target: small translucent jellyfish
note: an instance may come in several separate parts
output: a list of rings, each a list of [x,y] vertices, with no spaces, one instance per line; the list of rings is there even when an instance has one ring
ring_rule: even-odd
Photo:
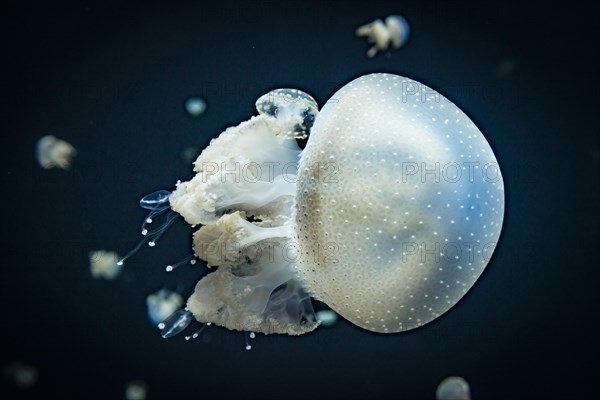
[[[326,327],[333,327],[337,322],[338,318],[338,314],[336,313],[332,310],[321,310],[316,312],[316,319],[320,322],[321,326]]]
[[[364,25],[356,29],[356,35],[360,37],[367,37],[368,42],[373,45],[367,52],[367,57],[372,58],[380,51],[386,51],[391,43],[392,48],[398,49],[407,43],[409,38],[410,30],[409,24],[403,16],[393,15],[386,18],[385,23],[378,19],[370,23]]]
[[[111,280],[117,278],[120,274],[123,268],[117,264],[119,257],[118,253],[102,250],[97,251],[92,251],[89,253],[90,267],[90,271],[93,277],[97,279],[101,279]]]
[[[450,377],[446,378],[438,385],[436,392],[436,400],[471,400],[470,389],[469,385],[463,378],[455,376]]]
[[[148,317],[153,326],[158,327],[160,323],[164,321],[182,306],[184,302],[183,298],[178,293],[165,289],[159,289],[161,290],[147,296],[146,301]]]
[[[51,135],[47,135],[38,140],[36,147],[36,158],[41,167],[45,169],[51,169],[56,167],[67,170],[70,169],[71,164],[71,160],[77,153],[76,149],[70,144]]]
[[[199,97],[191,97],[186,100],[184,105],[186,110],[189,115],[193,117],[197,117],[201,115],[205,112],[206,108],[206,101]]]
[[[125,391],[125,398],[128,400],[145,400],[147,396],[148,389],[146,384],[141,381],[132,381],[127,384]]]
[[[38,378],[38,374],[37,369],[21,361],[17,361],[3,367],[3,371],[4,379],[12,382],[18,387],[22,389],[26,389],[30,388],[36,384]]]
[[[362,76],[338,90],[319,112],[314,98],[296,89],[277,89],[259,98],[255,105],[259,115],[228,129],[210,143],[193,164],[196,174],[190,181],[180,182],[168,197],[171,208],[193,226],[202,225],[193,235],[195,255],[215,270],[200,279],[185,308],[175,312],[163,325],[163,337],[173,336],[189,325],[192,319],[242,331],[297,335],[312,331],[320,324],[311,304],[311,297],[322,301],[343,318],[369,331],[384,333],[400,332],[420,327],[448,311],[471,288],[489,262],[500,234],[504,212],[503,180],[493,152],[480,130],[459,108],[436,91],[416,81],[396,75],[379,73]],[[295,139],[309,137],[302,152]],[[163,204],[164,193],[156,197]]]

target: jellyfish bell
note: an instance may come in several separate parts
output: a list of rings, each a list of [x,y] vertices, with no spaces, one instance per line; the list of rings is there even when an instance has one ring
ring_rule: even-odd
[[[339,315],[358,326],[374,332],[389,333],[410,330],[434,320],[459,301],[480,276],[488,262],[499,237],[503,219],[504,199],[502,176],[491,148],[475,124],[454,104],[434,90],[412,79],[381,73],[363,76],[343,86],[319,112],[312,97],[296,89],[277,89],[257,100],[258,116],[226,130],[203,151],[195,162],[195,176],[188,182],[179,182],[168,198],[171,208],[192,225],[204,225],[193,234],[195,254],[215,269],[199,281],[185,308],[171,318],[164,334],[170,336],[184,329],[192,320],[220,325],[234,330],[297,335],[314,330],[320,323],[311,305],[311,297],[324,302]],[[301,151],[295,139],[310,135],[305,149]]]
[[[399,332],[420,326],[438,317],[459,301],[483,271],[499,237],[503,219],[504,202],[503,183],[494,154],[482,133],[460,109],[436,91],[414,80],[390,74],[372,74],[355,79],[332,96],[338,101],[326,103],[316,120],[299,165],[295,216],[297,239],[304,252],[317,255],[316,260],[304,256],[298,264],[298,275],[317,296],[339,314],[359,326],[377,332]],[[337,171],[335,184],[320,178],[322,164],[335,161]],[[334,257],[327,253],[327,243],[337,246]]]

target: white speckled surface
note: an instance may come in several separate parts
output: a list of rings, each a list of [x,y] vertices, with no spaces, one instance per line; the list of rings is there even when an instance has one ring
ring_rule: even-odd
[[[482,133],[459,108],[431,88],[410,79],[390,74],[371,74],[356,79],[339,90],[324,106],[318,116],[301,159],[297,187],[297,233],[302,255],[299,264],[299,272],[314,295],[351,322],[375,332],[396,332],[411,329],[433,320],[458,302],[474,283],[487,265],[500,234],[504,212],[503,183],[494,154]]]

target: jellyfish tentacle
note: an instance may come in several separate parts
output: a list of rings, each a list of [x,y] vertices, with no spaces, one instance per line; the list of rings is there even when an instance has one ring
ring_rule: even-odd
[[[196,260],[195,259],[195,254],[189,254],[189,255],[180,260],[173,264],[170,264],[165,267],[166,272],[171,272],[180,267],[184,265],[190,263],[188,264],[194,265]]]
[[[195,331],[192,335],[186,336],[185,335],[185,340],[195,339],[199,337],[206,328],[206,327],[212,325],[209,323],[203,323],[201,327]]]
[[[135,254],[146,244],[151,247],[155,246],[157,241],[173,223],[179,216],[177,213],[170,209],[170,204],[168,200],[170,196],[170,192],[162,190],[143,197],[140,201],[140,205],[144,208],[151,210],[149,214],[145,219],[141,227],[141,234],[143,237],[136,246],[117,262],[117,266],[122,266],[126,260]],[[166,217],[160,226],[154,230],[150,231],[146,229],[146,225],[154,222],[153,218],[162,214],[166,214]]]

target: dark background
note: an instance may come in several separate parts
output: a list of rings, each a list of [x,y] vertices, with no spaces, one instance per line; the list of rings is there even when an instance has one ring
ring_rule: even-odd
[[[1,398],[122,399],[126,383],[134,379],[146,381],[150,398],[360,398],[433,399],[437,384],[448,375],[461,375],[470,383],[473,399],[586,399],[599,378],[598,313],[598,224],[600,153],[598,118],[598,37],[595,13],[571,1],[556,7],[549,2],[364,1],[303,2],[281,1],[127,4],[21,2],[2,6],[2,99],[0,124],[5,162],[2,167],[2,251],[0,301],[3,307],[0,349],[2,367],[21,359],[40,373],[36,386],[22,391],[8,380],[2,380]],[[254,100],[275,87],[296,87],[313,95],[320,105],[349,80],[370,72],[389,72],[412,77],[444,93],[471,117],[488,139],[501,165],[506,187],[506,214],[500,243],[492,260],[475,286],[453,310],[424,327],[403,334],[373,334],[344,321],[301,337],[256,336],[253,351],[244,351],[244,335],[212,326],[201,340],[186,342],[181,335],[165,341],[146,319],[145,296],[161,287],[178,288],[187,296],[205,267],[187,267],[167,275],[163,266],[190,253],[190,229],[180,220],[153,249],[145,249],[128,263],[125,273],[116,281],[93,280],[88,269],[88,251],[103,248],[124,253],[137,243],[143,212],[136,204],[141,196],[160,188],[172,189],[176,180],[191,177],[191,165],[182,161],[181,152],[189,145],[202,149],[222,130],[254,115]],[[407,47],[368,60],[366,41],[353,36],[357,26],[391,14],[405,15],[413,34]],[[79,150],[71,171],[41,170],[33,156],[37,139],[50,133],[71,143]],[[185,114],[182,103],[189,95],[200,95],[209,103],[205,115],[194,120]],[[500,75],[497,69],[502,60],[512,60],[513,70]]]

